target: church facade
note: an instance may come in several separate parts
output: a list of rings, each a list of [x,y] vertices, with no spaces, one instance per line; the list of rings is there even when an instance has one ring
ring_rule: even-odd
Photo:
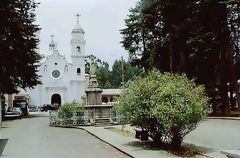
[[[70,40],[71,48],[71,57],[72,63],[69,63],[65,58],[65,57],[60,54],[56,48],[56,44],[53,40],[49,45],[49,48],[51,52],[51,55],[45,58],[41,63],[38,68],[39,69],[38,74],[40,76],[40,80],[43,84],[38,85],[33,89],[27,91],[30,97],[29,104],[32,105],[37,105],[37,106],[45,104],[57,104],[62,105],[66,103],[70,103],[72,102],[79,103],[83,102],[81,97],[85,95],[86,84],[85,73],[85,51],[84,49],[86,41],[85,42],[84,33],[85,33],[83,29],[80,25],[78,20],[76,25],[73,29],[71,33],[71,42]]]

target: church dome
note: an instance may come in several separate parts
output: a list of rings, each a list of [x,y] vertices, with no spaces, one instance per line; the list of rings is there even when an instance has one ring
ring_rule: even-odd
[[[56,43],[53,41],[51,41],[49,45],[50,48],[55,48],[56,47]]]
[[[84,31],[82,27],[79,23],[79,19],[80,15],[79,14],[75,15],[77,16],[77,22],[72,31],[72,33],[84,33]]]
[[[78,22],[74,27],[72,31],[72,33],[84,33],[84,31],[82,27]]]

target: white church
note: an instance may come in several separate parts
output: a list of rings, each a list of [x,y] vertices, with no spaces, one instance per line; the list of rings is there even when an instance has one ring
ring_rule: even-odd
[[[84,33],[85,33],[83,29],[80,25],[78,20],[76,25],[73,29],[71,33],[71,42],[70,40],[71,48],[71,57],[72,63],[69,63],[58,51],[56,47],[56,43],[53,41],[49,44],[49,48],[51,52],[51,55],[47,57],[43,60],[39,66],[38,75],[42,77],[40,77],[41,85],[37,85],[33,90],[27,90],[27,95],[28,93],[30,97],[29,104],[32,105],[37,105],[37,106],[45,104],[57,104],[62,105],[66,103],[70,103],[73,102],[77,103],[81,103],[82,101],[81,97],[85,95],[86,82],[85,71],[85,51],[84,49],[86,41],[85,42]]]

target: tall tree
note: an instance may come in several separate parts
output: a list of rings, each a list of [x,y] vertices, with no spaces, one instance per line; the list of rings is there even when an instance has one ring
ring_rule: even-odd
[[[111,82],[112,88],[119,88],[124,84],[130,80],[132,80],[134,77],[144,75],[144,71],[140,68],[136,66],[131,65],[131,63],[123,60],[115,60],[115,61],[112,67],[112,71],[110,72],[110,76],[109,80],[110,84]]]
[[[24,88],[24,89],[28,87],[32,88],[36,85],[40,83],[38,79],[39,76],[35,73],[37,72],[35,64],[38,62],[39,56],[36,52],[37,45],[39,40],[35,36],[39,29],[38,25],[34,24],[35,20],[35,14],[34,12],[38,4],[31,0],[9,0],[5,1],[0,1],[0,17],[1,21],[0,26],[0,93],[12,93],[17,92],[18,87]]]
[[[104,63],[104,65],[97,67],[96,75],[97,77],[98,83],[101,88],[111,88],[112,86],[109,81],[110,72],[109,69],[109,65],[106,63]]]
[[[228,102],[227,97],[227,83],[230,82],[234,85],[235,92],[238,93],[235,66],[234,60],[237,56],[239,48],[238,39],[232,30],[239,31],[239,1],[209,0],[192,0],[194,1],[186,0],[181,1],[175,0],[147,0],[141,0],[134,9],[130,9],[130,13],[126,21],[126,28],[120,31],[123,35],[123,45],[129,52],[135,64],[142,66],[147,70],[155,67],[163,71],[184,72],[190,77],[197,78],[198,82],[203,83],[207,86],[212,85],[219,85],[219,86],[223,100],[223,105],[227,106]],[[235,40],[231,38],[235,36]]]

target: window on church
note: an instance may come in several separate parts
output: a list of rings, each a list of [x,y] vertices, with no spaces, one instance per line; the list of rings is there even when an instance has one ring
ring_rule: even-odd
[[[79,68],[77,68],[77,75],[80,75],[81,73],[81,69]]]
[[[57,63],[54,64],[57,65]]]
[[[44,72],[47,72],[47,65],[44,65]]]
[[[68,72],[68,67],[69,66],[65,65],[64,70],[66,72]]]
[[[78,53],[81,53],[81,50],[80,46],[77,46],[76,48]]]

